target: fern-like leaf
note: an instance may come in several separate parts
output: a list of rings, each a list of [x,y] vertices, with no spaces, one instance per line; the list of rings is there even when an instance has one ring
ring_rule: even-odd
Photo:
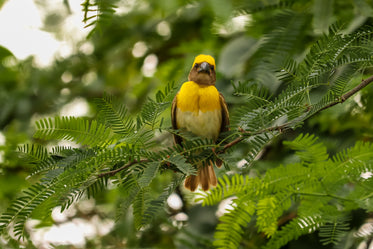
[[[133,210],[135,227],[138,229],[140,229],[143,225],[143,216],[147,207],[148,206],[151,199],[151,196],[148,188],[141,188],[138,192],[136,196],[133,201]]]
[[[18,147],[18,150],[27,161],[31,163],[38,163],[44,160],[49,157],[49,154],[46,148],[43,146],[36,144],[26,144]]]
[[[7,210],[6,212],[1,215],[0,220],[0,231],[2,231],[8,227],[12,222],[14,225],[13,231],[15,236],[19,239],[25,237],[25,225],[26,221],[30,216],[37,206],[38,206],[42,203],[48,199],[55,192],[49,185],[41,184],[37,183],[25,190],[22,196],[16,199],[12,204]]]
[[[158,171],[160,164],[157,162],[149,162],[151,163],[147,163],[140,178],[138,179],[138,183],[141,188],[148,187],[151,182],[156,175]]]
[[[90,36],[92,35],[94,31],[98,30],[101,31],[101,26],[110,20],[111,20],[111,18],[115,12],[116,5],[113,3],[117,2],[114,0],[85,0],[81,5],[83,9],[84,14],[83,21],[86,25],[85,28],[92,26],[95,26],[92,30],[89,35]]]
[[[153,129],[154,129],[156,125],[160,122],[159,117],[162,112],[167,108],[169,107],[169,103],[167,103],[163,102],[159,103],[149,98],[145,104],[144,105],[141,114],[141,118],[142,122],[148,125]]]
[[[333,219],[325,219],[327,220],[324,225],[323,224],[320,228],[319,234],[320,240],[323,245],[335,244],[335,245],[339,243],[346,235],[346,232],[350,230],[350,226],[348,222],[349,219],[345,217],[333,217]]]
[[[179,174],[174,179],[170,184],[169,186],[165,188],[163,192],[156,198],[152,200],[151,200],[142,217],[141,225],[142,227],[150,223],[156,216],[163,207],[164,209],[165,201],[166,203],[168,197],[174,192],[176,188],[180,185],[184,178],[184,176]]]
[[[327,150],[325,146],[321,143],[317,143],[318,138],[313,135],[306,134],[304,135],[302,134],[292,141],[285,141],[284,144],[291,148],[291,149],[296,150],[296,154],[300,157],[300,159],[306,162],[313,163],[321,162],[322,161],[326,161],[328,158]]]
[[[126,214],[129,208],[134,201],[140,190],[140,186],[138,184],[134,175],[130,174],[124,179],[123,178],[123,183],[118,186],[120,193],[123,193],[124,197],[122,198],[121,199],[119,204],[116,210],[116,220],[120,220],[118,219],[123,216],[122,215]]]
[[[160,119],[160,114],[170,106],[172,99],[175,94],[176,88],[173,82],[168,84],[167,85],[162,92],[160,89],[156,94],[156,100],[149,98],[144,105],[138,119],[138,124],[144,123],[150,126],[153,130],[158,123],[161,129],[163,118]]]
[[[223,177],[218,179],[218,184],[216,187],[205,193],[198,193],[200,197],[195,200],[197,201],[202,201],[202,205],[214,205],[222,200],[238,194],[245,190],[251,181],[255,181],[255,179],[251,179],[247,176],[245,177],[239,174],[234,174],[230,179],[227,175],[223,175]]]
[[[259,200],[257,204],[257,217],[258,215],[257,222],[258,230],[263,232],[269,237],[273,236],[277,232],[278,220],[280,218],[284,211],[289,209],[291,205],[291,193],[280,193],[275,196],[268,196]]]
[[[193,175],[196,173],[196,169],[193,166],[193,165],[187,162],[185,157],[184,157],[178,153],[174,153],[166,157],[165,161],[174,165],[178,170],[186,175]]]
[[[177,86],[175,86],[174,82],[170,82],[165,86],[163,91],[161,90],[157,91],[156,96],[156,102],[159,103],[170,103],[175,95],[176,89],[177,91]]]
[[[319,229],[319,228],[323,223],[321,217],[315,216],[296,218],[292,220],[271,237],[267,243],[262,249],[278,249],[285,245],[289,242],[298,238],[303,235],[312,233]]]
[[[249,214],[242,214],[241,208],[246,210],[248,201],[255,202],[251,213],[256,213],[256,225],[259,231],[267,235],[269,240],[265,248],[279,248],[302,235],[312,233],[319,229],[321,242],[325,244],[336,244],[349,228],[344,212],[339,211],[351,208],[366,208],[372,197],[370,184],[365,184],[361,176],[362,172],[372,172],[373,144],[358,142],[354,147],[338,153],[332,157],[327,154],[325,145],[319,142],[316,137],[307,134],[299,136],[291,142],[285,142],[285,144],[296,151],[295,153],[299,156],[300,162],[278,167],[268,170],[263,177],[245,178],[237,174],[230,179],[226,176],[220,180],[217,187],[202,195],[203,205],[213,205],[230,196],[234,196],[233,210],[224,215],[220,220],[221,224],[215,235],[217,247],[223,248],[223,244],[227,244],[229,248],[237,248],[242,238],[244,223],[239,226],[234,224],[240,215],[244,217]],[[297,216],[284,226],[278,228],[279,221],[283,215],[295,207],[298,209]],[[355,188],[350,188],[347,192],[345,186],[350,182],[357,183]],[[254,215],[253,214],[245,219],[248,223]]]
[[[237,249],[240,242],[245,229],[250,221],[255,211],[255,203],[250,200],[242,200],[236,201],[235,199],[233,206],[234,208],[223,215],[220,219],[221,223],[219,223],[216,229],[215,236],[214,246],[218,248],[231,249]]]
[[[116,133],[122,136],[125,136],[134,132],[135,129],[134,122],[129,115],[127,110],[124,105],[120,104],[113,100],[113,98],[109,96],[105,96],[102,98],[96,99],[95,102],[98,108],[99,114],[99,118],[103,119],[103,122],[109,127]]]
[[[105,128],[105,126],[98,123],[94,120],[90,122],[87,118],[65,117],[60,117],[56,116],[54,119],[48,118],[40,120],[36,122],[37,129],[34,135],[35,138],[43,139],[48,140],[58,139],[72,141],[83,145],[98,146],[102,146],[113,142],[110,129]]]

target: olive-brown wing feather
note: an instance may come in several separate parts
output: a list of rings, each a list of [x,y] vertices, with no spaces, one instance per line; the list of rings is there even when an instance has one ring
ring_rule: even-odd
[[[222,121],[221,125],[220,132],[225,132],[229,130],[229,114],[227,105],[223,95],[220,92],[220,101],[222,117]],[[222,160],[218,158],[215,160],[215,164],[217,167],[221,167],[223,162],[222,161]]]
[[[220,92],[220,103],[222,111],[222,121],[221,128],[220,132],[225,132],[229,130],[229,123],[230,125],[229,118],[229,114],[227,105],[223,95]]]
[[[176,130],[180,127],[177,126],[177,116],[176,118],[177,112],[177,99],[178,93],[174,98],[172,104],[171,110],[171,114],[172,128]],[[182,141],[182,138],[179,136],[175,134],[173,134],[175,144],[177,144],[181,145]]]

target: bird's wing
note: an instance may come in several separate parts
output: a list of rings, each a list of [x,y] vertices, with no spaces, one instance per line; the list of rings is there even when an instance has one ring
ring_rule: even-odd
[[[220,92],[220,101],[222,116],[222,121],[221,125],[220,132],[225,132],[229,130],[229,114],[227,105],[223,95]],[[219,158],[218,157],[215,161],[215,165],[220,168],[222,165],[223,161]]]
[[[177,93],[172,102],[171,113],[172,128],[176,130],[177,128],[178,130],[177,124],[177,120],[176,116],[177,110],[177,98],[178,94]],[[173,134],[175,144],[177,144],[181,145],[182,139],[181,137],[175,134]]]
[[[227,105],[223,95],[220,92],[220,103],[222,111],[222,121],[221,128],[220,132],[224,132],[229,130],[229,114]]]

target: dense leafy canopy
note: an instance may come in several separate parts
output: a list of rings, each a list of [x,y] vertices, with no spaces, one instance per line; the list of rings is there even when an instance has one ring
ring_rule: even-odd
[[[21,242],[32,249],[35,244],[27,221],[38,220],[41,227],[53,224],[52,213],[57,206],[63,211],[76,207],[79,202],[94,198],[97,207],[88,215],[99,215],[117,221],[110,234],[88,240],[87,248],[138,247],[171,248],[277,248],[283,247],[328,248],[343,243],[348,249],[371,240],[373,232],[358,230],[368,223],[372,210],[372,123],[373,27],[373,5],[366,0],[343,1],[289,1],[284,0],[262,1],[150,1],[86,0],[82,2],[83,21],[91,31],[86,40],[77,44],[71,57],[57,59],[50,67],[42,68],[36,67],[32,57],[20,62],[5,47],[0,47],[0,125],[2,137],[0,167],[0,226],[2,237],[0,244],[15,249]],[[194,56],[200,53],[208,53],[216,57],[218,74],[217,87],[228,101],[231,118],[230,131],[222,135],[218,144],[170,129],[170,111],[171,102],[181,83],[185,81]],[[222,158],[225,167],[217,171],[220,184],[209,192],[193,194],[181,188],[186,175],[195,174],[194,161]],[[80,102],[88,102],[89,110],[84,117],[59,115],[67,107]],[[186,139],[183,148],[173,145],[171,133],[177,133]],[[62,13],[48,13],[55,26],[63,25]],[[174,209],[167,199],[176,194],[183,205]],[[46,29],[61,37],[59,29],[48,27],[46,22]],[[67,10],[69,1],[61,1]]]

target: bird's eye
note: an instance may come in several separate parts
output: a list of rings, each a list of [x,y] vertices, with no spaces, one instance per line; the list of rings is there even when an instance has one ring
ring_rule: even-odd
[[[213,70],[214,70],[214,65],[210,65],[210,69]]]
[[[199,64],[197,63],[195,63],[194,67],[197,68],[199,67]]]

